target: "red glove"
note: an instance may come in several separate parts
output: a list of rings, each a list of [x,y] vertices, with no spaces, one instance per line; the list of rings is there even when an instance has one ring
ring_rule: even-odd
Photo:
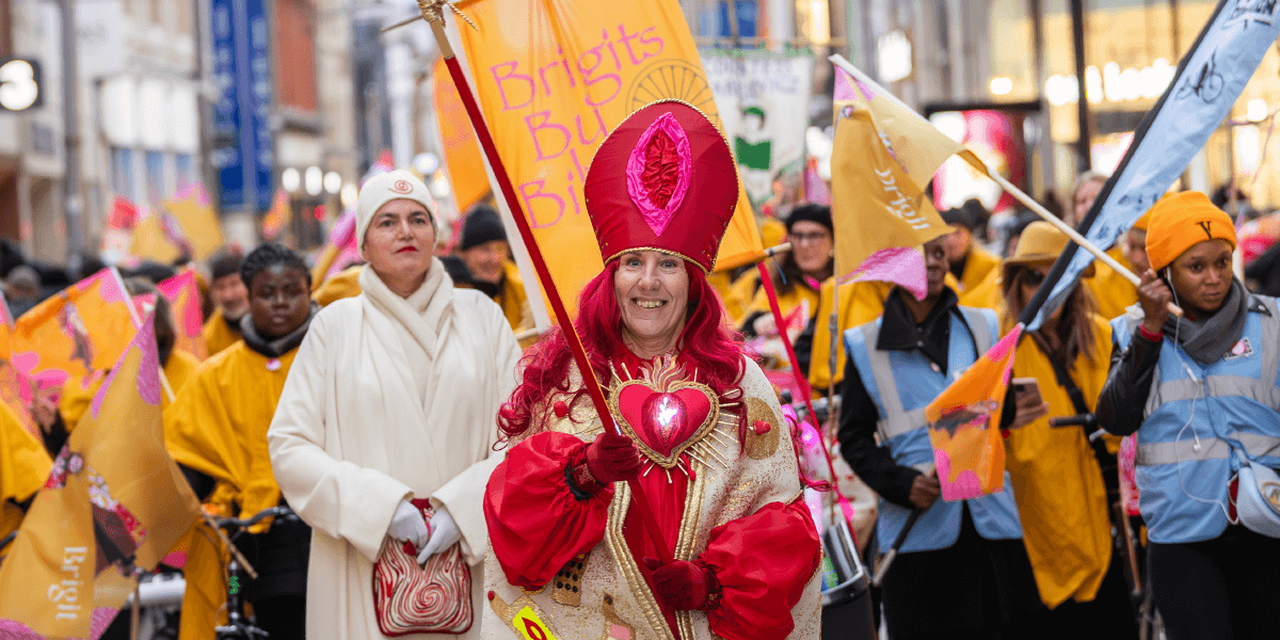
[[[640,472],[641,464],[638,450],[632,440],[625,436],[604,432],[586,447],[585,460],[588,471],[597,483],[604,485],[636,478]]]
[[[656,558],[645,558],[645,563],[652,572],[651,581],[655,596],[674,611],[687,610],[705,611],[713,608],[718,604],[720,595],[720,585],[709,567],[699,562],[678,560],[663,566]]]

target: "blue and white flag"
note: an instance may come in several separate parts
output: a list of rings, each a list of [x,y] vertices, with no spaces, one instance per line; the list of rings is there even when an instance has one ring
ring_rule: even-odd
[[[1098,247],[1108,248],[1162,196],[1221,123],[1248,82],[1265,53],[1280,33],[1280,19],[1277,15],[1277,0],[1223,0],[1181,63],[1174,78],[1153,109],[1147,113],[1138,128],[1133,141],[1117,169],[1105,185],[1079,228],[1082,234]],[[1095,256],[1071,243],[1056,261],[1046,281],[1054,286],[1042,286],[1019,319],[1033,332],[1066,298],[1081,272],[1092,262]]]

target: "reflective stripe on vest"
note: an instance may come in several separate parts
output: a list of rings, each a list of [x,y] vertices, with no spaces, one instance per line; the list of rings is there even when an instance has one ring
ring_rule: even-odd
[[[879,323],[869,322],[861,327],[873,376],[886,414],[877,424],[877,430],[883,443],[895,437],[926,425],[925,406],[909,411],[905,411],[899,395],[897,384],[887,352],[875,348],[880,328]],[[959,307],[972,336],[979,358],[991,348],[992,338],[986,319],[977,308]]]
[[[1194,438],[1185,438],[1176,442],[1138,444],[1135,461],[1137,465],[1149,466],[1171,464],[1201,460],[1226,459],[1230,456],[1231,446],[1228,441],[1213,437],[1201,437],[1198,444]],[[1280,457],[1280,437],[1248,433],[1238,433],[1234,438],[1251,457]]]
[[[1179,401],[1192,401],[1214,397],[1245,397],[1253,399],[1268,407],[1280,407],[1280,390],[1276,386],[1278,369],[1280,365],[1280,345],[1266,337],[1280,335],[1280,313],[1277,309],[1275,299],[1267,297],[1255,297],[1251,300],[1262,302],[1268,313],[1260,313],[1262,344],[1257,346],[1261,351],[1261,374],[1258,378],[1224,375],[1210,375],[1201,380],[1193,378],[1182,378],[1170,381],[1162,381],[1159,366],[1153,372],[1152,386],[1145,408],[1145,417],[1149,417],[1163,404]]]

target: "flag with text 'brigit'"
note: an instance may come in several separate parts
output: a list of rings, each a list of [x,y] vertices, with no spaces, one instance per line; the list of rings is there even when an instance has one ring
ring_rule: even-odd
[[[207,350],[203,335],[203,316],[196,273],[194,269],[188,267],[178,274],[159,283],[157,288],[170,304],[172,318],[177,333],[176,348],[183,350],[201,360],[207,356]]]
[[[583,201],[583,181],[596,151],[609,132],[637,109],[660,99],[678,98],[698,109],[720,126],[720,119],[700,58],[678,0],[622,2],[567,0],[463,0],[456,5],[480,27],[476,31],[463,24],[458,33],[483,116],[553,278],[571,313],[576,305],[576,292],[603,270],[597,244]],[[731,268],[758,255],[763,247],[748,198],[742,194],[721,246],[716,268]]]
[[[837,275],[842,278],[857,273],[856,279],[894,282],[903,286],[921,300],[926,294],[924,259],[917,247],[948,232],[948,226],[924,196],[921,187],[894,158],[878,131],[864,101],[845,106],[838,115],[832,158],[832,217],[834,229]]]
[[[975,498],[1002,490],[1005,454],[999,427],[1002,408],[1012,370],[1013,359],[1023,326],[1017,325],[927,406],[925,412],[943,499],[949,501]]]
[[[1132,141],[1114,174],[1108,179],[1078,229],[1088,241],[1101,248],[1111,247],[1170,187],[1222,123],[1280,32],[1280,4],[1273,0],[1225,0],[1220,3],[1189,51],[1182,59],[1171,83],[1137,128]],[[1081,272],[1091,264],[1095,256],[1072,242],[1061,254],[1035,297],[1029,302],[1020,320],[1033,332],[1070,294]]]
[[[114,366],[87,412],[60,453],[43,488],[37,494],[4,563],[0,565],[0,637],[43,638],[98,638],[133,591],[138,572],[151,571],[197,519],[199,504],[178,467],[166,451],[161,416],[160,368],[152,318],[147,317]]]
[[[131,299],[117,274],[110,269],[104,269],[47,299],[18,318],[13,331],[11,346],[11,360],[19,372],[35,380],[45,387],[63,385],[69,380],[80,380],[92,372],[107,370],[112,366],[136,332],[130,312]]]

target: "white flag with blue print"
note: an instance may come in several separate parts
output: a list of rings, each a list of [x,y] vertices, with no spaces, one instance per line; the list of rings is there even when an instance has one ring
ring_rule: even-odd
[[[1182,59],[1175,77],[1153,109],[1144,118],[1131,145],[1113,176],[1109,179],[1082,224],[1081,233],[1098,247],[1109,247],[1167,191],[1226,116],[1280,30],[1280,19],[1277,15],[1278,0],[1223,0],[1187,55]],[[1045,302],[1042,290],[1021,318],[1032,332],[1064,301],[1081,272],[1091,263],[1095,256],[1073,244],[1059,257],[1047,281],[1055,283]]]

